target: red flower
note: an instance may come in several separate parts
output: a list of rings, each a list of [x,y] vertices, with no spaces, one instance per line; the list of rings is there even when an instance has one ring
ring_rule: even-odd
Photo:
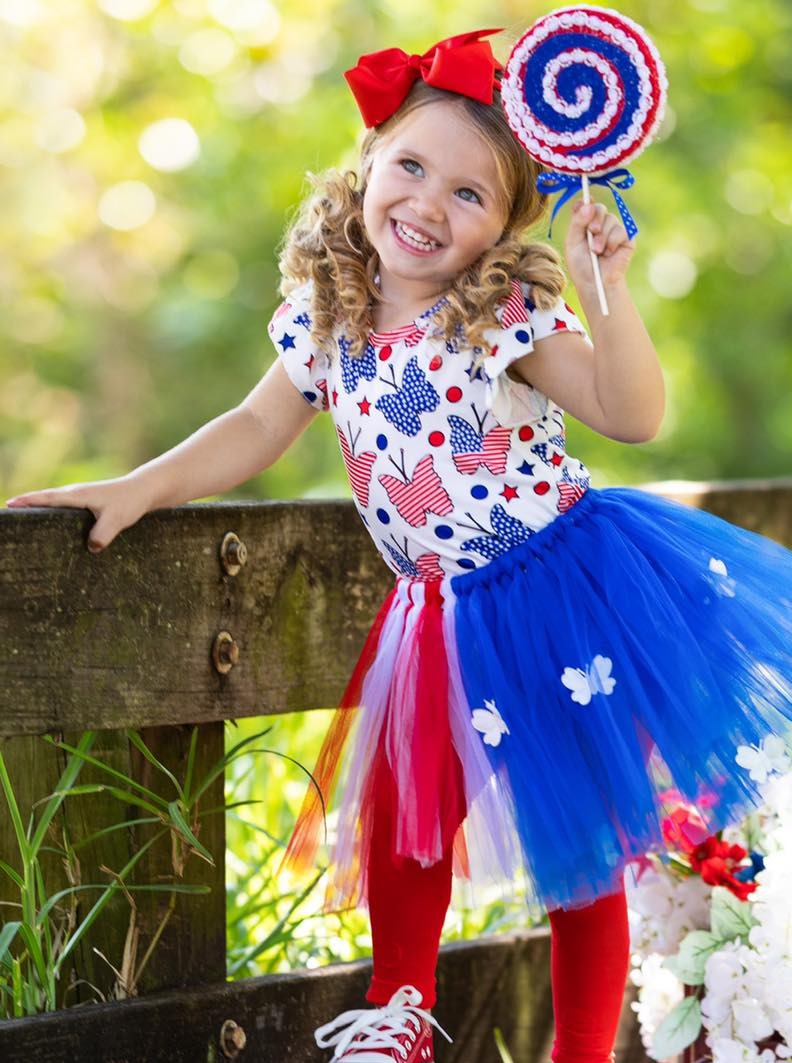
[[[700,873],[703,881],[711,885],[720,885],[726,887],[743,902],[756,888],[756,882],[744,882],[737,879],[733,873],[747,856],[747,851],[739,845],[730,845],[712,835],[688,854],[692,869]]]
[[[667,843],[689,854],[707,838],[708,827],[696,809],[689,806],[680,805],[668,816],[662,822],[663,835]]]

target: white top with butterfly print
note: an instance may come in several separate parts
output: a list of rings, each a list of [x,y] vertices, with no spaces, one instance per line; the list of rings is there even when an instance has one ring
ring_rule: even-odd
[[[509,299],[498,311],[501,327],[486,334],[494,347],[478,369],[473,365],[482,350],[463,347],[432,334],[431,320],[440,303],[403,328],[386,333],[372,333],[363,356],[352,357],[342,329],[336,333],[337,355],[330,360],[316,352],[310,338],[310,283],[294,291],[273,316],[268,330],[290,379],[312,405],[332,414],[357,508],[386,562],[399,575],[421,579],[440,578],[480,567],[522,541],[574,505],[591,483],[586,466],[566,453],[563,410],[532,386],[511,380],[505,371],[510,363],[533,349],[533,342],[565,328],[586,334],[582,323],[560,297],[550,311],[538,310],[529,297],[530,286],[514,281]]]

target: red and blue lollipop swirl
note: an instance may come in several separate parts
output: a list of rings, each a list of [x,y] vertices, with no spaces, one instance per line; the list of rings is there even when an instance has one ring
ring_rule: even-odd
[[[641,152],[652,140],[664,115],[668,84],[664,65],[652,41],[640,26],[620,13],[606,8],[577,6],[558,9],[534,23],[515,45],[506,66],[501,88],[503,105],[512,130],[531,157],[551,171],[540,176],[538,186],[545,194],[561,193],[552,215],[581,188],[587,201],[589,183],[606,185],[612,191],[630,239],[638,229],[618,189],[630,188],[635,179],[623,165]]]

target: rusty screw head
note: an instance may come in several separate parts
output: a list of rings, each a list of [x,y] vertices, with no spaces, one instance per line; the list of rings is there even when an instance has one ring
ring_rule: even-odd
[[[219,1041],[221,1049],[227,1058],[234,1059],[246,1047],[246,1036],[243,1028],[234,1021],[229,1019],[224,1022],[220,1034]]]
[[[216,671],[221,674],[228,674],[237,663],[239,659],[239,647],[231,634],[224,630],[219,632],[215,638],[212,648],[212,659]]]
[[[220,548],[220,558],[223,569],[228,575],[236,576],[247,559],[247,550],[245,545],[233,531],[225,533]]]

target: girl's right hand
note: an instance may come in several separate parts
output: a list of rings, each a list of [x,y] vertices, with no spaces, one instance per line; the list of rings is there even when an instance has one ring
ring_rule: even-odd
[[[119,533],[139,520],[148,510],[147,500],[142,484],[130,476],[88,483],[79,483],[24,493],[7,500],[6,505],[10,508],[37,507],[68,507],[89,509],[97,519],[88,533],[87,548],[93,553],[98,553],[110,544]]]

